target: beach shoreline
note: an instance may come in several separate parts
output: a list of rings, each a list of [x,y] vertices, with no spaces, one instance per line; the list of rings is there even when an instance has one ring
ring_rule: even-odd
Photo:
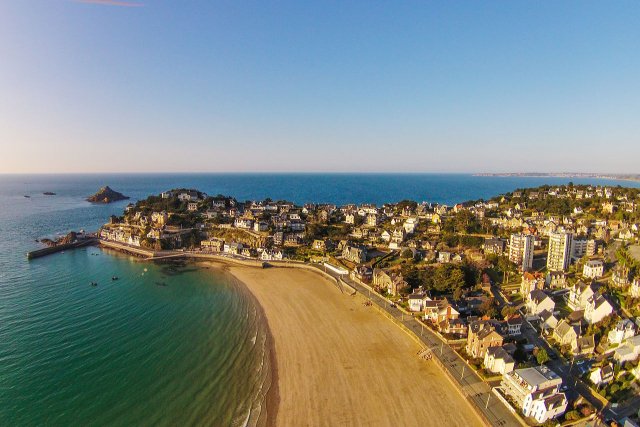
[[[273,337],[267,316],[264,309],[257,298],[250,290],[248,286],[229,271],[229,264],[216,263],[205,263],[216,268],[221,268],[221,264],[224,271],[231,276],[236,286],[244,291],[245,296],[251,300],[257,311],[260,319],[264,324],[266,336],[266,350],[268,359],[270,374],[270,378],[269,387],[265,395],[264,402],[265,411],[261,411],[257,425],[263,427],[275,427],[279,406],[278,373],[277,356]]]
[[[423,425],[484,425],[487,423],[438,364],[421,360],[415,355],[423,348],[416,338],[383,315],[376,307],[364,307],[365,295],[343,293],[320,270],[296,265],[266,268],[232,259],[179,258],[174,260],[230,274],[239,289],[253,301],[266,328],[271,382],[263,400],[266,410],[266,420],[261,412],[257,425],[275,426],[288,425]],[[364,350],[368,356],[359,360],[361,367],[355,376],[349,374],[357,367],[349,360]],[[380,387],[376,396],[366,395],[360,400],[358,395],[372,387],[372,381]],[[316,316],[305,316],[306,310],[290,310],[301,304],[309,304]],[[356,340],[340,329],[346,326],[357,336]],[[300,357],[300,347],[306,355],[317,353],[317,357]],[[299,304],[291,304],[291,295],[296,295]],[[352,378],[334,381],[345,373]],[[319,384],[317,379],[327,379],[328,385]],[[317,341],[308,339],[308,334],[320,337]],[[368,333],[357,332],[364,324]],[[393,396],[381,398],[387,391]],[[142,263],[155,260],[141,258]],[[389,366],[383,365],[390,360],[395,361]],[[168,259],[155,262],[172,262]]]

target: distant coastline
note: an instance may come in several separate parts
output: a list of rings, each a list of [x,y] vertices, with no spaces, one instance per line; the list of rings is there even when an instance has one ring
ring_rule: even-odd
[[[555,172],[550,173],[534,172],[515,172],[511,173],[476,173],[471,176],[484,177],[519,177],[524,178],[528,177],[535,178],[580,178],[587,179],[591,178],[596,179],[607,179],[640,182],[640,174],[610,174],[588,173]]]

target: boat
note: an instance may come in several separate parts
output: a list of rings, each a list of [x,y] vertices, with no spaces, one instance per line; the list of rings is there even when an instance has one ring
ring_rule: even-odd
[[[115,281],[119,279],[117,276],[113,276],[112,279],[112,281]]]
[[[52,196],[56,195],[56,193],[55,192],[51,192],[47,191],[48,192],[43,192],[43,195]]]
[[[29,198],[32,196],[27,195],[22,196],[25,198]]]

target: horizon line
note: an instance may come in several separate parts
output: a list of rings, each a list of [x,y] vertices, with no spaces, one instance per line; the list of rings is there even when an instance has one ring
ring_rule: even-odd
[[[346,174],[361,175],[439,175],[467,175],[484,176],[507,177],[537,177],[541,178],[548,177],[569,177],[572,175],[576,177],[584,176],[587,177],[623,177],[636,176],[640,178],[640,172],[579,172],[563,171],[543,172],[539,171],[517,172],[460,171],[298,171],[294,170],[290,171],[273,171],[265,170],[263,171],[141,171],[82,171],[62,172],[50,171],[34,172],[30,171],[22,172],[0,172],[0,176],[5,175],[201,175],[228,174],[232,175],[251,174],[267,175],[292,174],[298,174],[302,175],[307,174],[342,175]]]

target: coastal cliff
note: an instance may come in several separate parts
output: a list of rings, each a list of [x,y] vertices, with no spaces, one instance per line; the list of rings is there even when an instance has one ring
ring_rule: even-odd
[[[129,199],[130,198],[116,191],[112,190],[109,186],[106,186],[101,188],[98,192],[91,196],[87,198],[87,201],[94,203],[111,203],[117,201]]]

